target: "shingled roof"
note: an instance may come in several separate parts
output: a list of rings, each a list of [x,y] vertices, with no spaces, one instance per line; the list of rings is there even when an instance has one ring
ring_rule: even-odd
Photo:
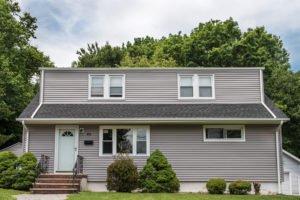
[[[34,116],[34,119],[51,118],[86,118],[90,119],[97,118],[108,118],[112,119],[133,118],[210,118],[214,119],[223,118],[239,118],[243,119],[250,118],[259,119],[274,118],[272,115],[263,104],[42,104]],[[37,94],[19,117],[18,119],[31,118],[34,112],[39,107],[39,94]],[[270,99],[266,97],[266,104],[269,108],[276,116],[276,118],[282,118],[286,119],[288,118],[282,111],[277,108]]]

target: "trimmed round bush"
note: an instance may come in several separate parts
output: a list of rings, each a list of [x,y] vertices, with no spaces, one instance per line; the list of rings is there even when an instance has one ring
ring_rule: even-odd
[[[31,153],[24,153],[22,156],[17,159],[15,166],[15,173],[14,171],[15,176],[15,180],[12,186],[13,189],[22,190],[27,190],[31,187],[35,180],[37,176],[37,170],[36,172],[37,166],[37,160],[35,156]]]
[[[244,195],[251,191],[251,183],[246,181],[240,180],[230,183],[229,188],[229,190],[230,194],[239,195]]]
[[[0,188],[11,188],[12,184],[14,183],[15,177],[14,172],[15,174],[14,168],[15,170],[15,163],[17,159],[17,156],[11,152],[7,151],[2,151],[4,152],[0,152]]]
[[[109,191],[126,192],[130,192],[138,187],[138,173],[137,168],[134,164],[133,160],[127,156],[125,155],[120,155],[118,156],[117,156],[113,163],[108,166],[107,171],[107,180],[106,178],[107,184],[107,188]]]
[[[224,179],[218,178],[215,178],[211,179],[207,182],[206,187],[209,193],[212,194],[223,194],[225,192],[226,188],[226,183]]]
[[[148,192],[152,193],[165,192],[169,193],[178,192],[179,190],[180,184],[175,172],[173,170],[171,166],[168,162],[165,156],[159,150],[155,150],[150,156],[147,160],[147,162],[143,169],[140,173],[140,188],[141,188],[143,192]]]

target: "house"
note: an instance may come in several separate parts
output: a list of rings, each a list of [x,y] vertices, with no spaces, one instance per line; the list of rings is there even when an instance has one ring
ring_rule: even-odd
[[[126,151],[132,156],[139,169],[143,167],[152,150],[159,149],[167,156],[181,183],[181,191],[187,191],[196,192],[205,190],[205,182],[209,179],[215,177],[221,177],[230,182],[239,179],[262,182],[262,193],[281,193],[281,183],[283,179],[281,125],[289,119],[264,95],[263,68],[244,68],[81,68],[41,68],[40,92],[30,103],[17,120],[23,123],[23,147],[25,152],[33,152],[39,159],[42,154],[50,158],[47,163],[49,175],[43,175],[42,180],[51,178],[62,178],[66,174],[72,174],[73,169],[77,170],[79,164],[86,179],[85,189],[100,191],[105,190],[106,172],[107,167],[113,160],[116,154]]]
[[[284,150],[283,151],[283,155],[284,173],[284,181],[282,184],[282,192],[283,194],[294,195],[300,195],[300,160],[299,158]]]
[[[9,151],[13,153],[17,156],[19,157],[20,156],[23,154],[22,143],[20,142],[18,142],[2,149],[0,149],[0,153],[2,151]]]

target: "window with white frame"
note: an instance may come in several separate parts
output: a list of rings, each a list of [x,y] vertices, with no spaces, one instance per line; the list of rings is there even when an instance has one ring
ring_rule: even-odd
[[[112,155],[125,153],[127,154],[136,156],[141,155],[150,155],[150,131],[148,126],[100,126],[100,150],[99,155],[101,156],[108,155]]]
[[[230,142],[235,141],[245,141],[245,127],[242,125],[211,125],[207,126],[203,126],[203,129],[204,141],[226,141]]]
[[[106,74],[102,75],[91,74],[90,76],[89,74],[89,99],[112,99],[116,98],[117,99],[124,98],[125,92],[124,90],[125,86],[125,76],[123,75],[110,75]]]
[[[214,97],[214,76],[212,75],[199,75],[195,74],[193,75],[179,75],[179,98],[186,99],[192,98],[205,99],[213,99]]]

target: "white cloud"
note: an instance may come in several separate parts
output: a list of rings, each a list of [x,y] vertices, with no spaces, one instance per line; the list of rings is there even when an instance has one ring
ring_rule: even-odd
[[[77,58],[76,52],[79,48],[84,47],[89,43],[97,41],[101,44],[108,41],[112,44],[117,45],[137,37],[148,35],[159,37],[171,33],[175,33],[181,30],[186,33],[190,32],[199,22],[205,22],[211,19],[219,19],[224,20],[231,16],[238,21],[244,31],[249,27],[265,25],[268,30],[273,33],[279,35],[284,35],[287,39],[287,47],[289,47],[288,40],[288,32],[296,32],[300,33],[300,24],[298,21],[300,17],[300,1],[296,0],[225,0],[127,0],[98,0],[100,1],[90,0],[83,1],[77,0],[62,0],[58,1],[46,0],[45,1],[35,0],[21,1],[21,7],[26,10],[38,18],[38,39],[34,42],[60,67],[65,67],[70,66],[71,62]],[[300,50],[300,44],[297,49]],[[292,48],[295,49],[294,43]]]

